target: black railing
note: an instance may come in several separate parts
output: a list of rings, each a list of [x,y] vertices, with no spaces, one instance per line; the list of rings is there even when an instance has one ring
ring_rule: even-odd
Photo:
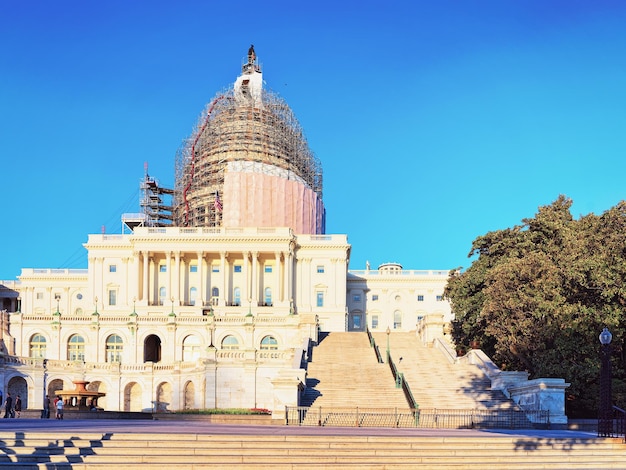
[[[623,437],[626,443],[626,410],[623,409],[616,406],[612,406],[613,419],[612,432],[610,437]]]
[[[371,347],[373,348],[376,355],[377,360],[379,363],[383,363],[384,361],[380,352],[379,348],[374,339],[368,327],[367,330],[366,330],[370,344]]]
[[[399,372],[388,351],[387,352],[387,361],[389,365],[394,379],[396,384],[396,388],[402,388],[407,402],[412,409],[418,409],[419,407],[410,389],[410,387],[403,374]]]
[[[550,424],[549,411],[543,410],[526,411],[516,410],[481,410],[427,409],[419,410],[415,409],[381,408],[358,408],[286,407],[286,425],[303,426],[369,427],[437,428],[448,429],[549,429]]]

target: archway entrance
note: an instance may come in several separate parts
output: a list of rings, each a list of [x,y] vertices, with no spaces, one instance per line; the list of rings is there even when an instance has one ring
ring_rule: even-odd
[[[51,380],[48,386],[48,394],[51,401],[53,401],[55,397],[58,390],[63,390],[63,380],[59,379]]]
[[[129,412],[134,411],[138,412],[142,411],[142,403],[141,399],[142,393],[141,387],[137,382],[132,382],[127,384],[124,390],[124,411]]]
[[[156,412],[160,412],[167,411],[167,407],[172,404],[172,387],[170,383],[166,382],[162,382],[157,386],[156,395],[156,400],[154,404],[154,408]]]
[[[149,335],[144,342],[144,362],[152,362],[156,363],[161,361],[161,342],[160,338],[156,335]]]
[[[101,392],[106,393],[106,388],[104,383],[100,381],[90,382],[87,386],[87,390],[94,392]],[[107,405],[106,396],[103,396],[98,399],[97,404],[98,402],[98,408],[107,409]]]
[[[11,395],[13,399],[13,403],[15,403],[15,398],[19,395],[22,401],[22,409],[28,408],[28,388],[27,383],[25,379],[21,377],[14,377],[9,380],[9,382],[7,386],[7,390]]]
[[[196,409],[195,400],[195,387],[193,382],[188,381],[184,388],[184,409]]]

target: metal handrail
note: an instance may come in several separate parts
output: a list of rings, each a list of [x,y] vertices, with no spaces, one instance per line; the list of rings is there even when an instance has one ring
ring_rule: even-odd
[[[528,410],[448,409],[421,409],[375,408],[359,408],[286,407],[286,425],[309,426],[368,427],[436,428],[447,429],[546,429],[550,426],[549,410]]]
[[[626,410],[625,410],[614,405],[612,406],[613,412],[613,427],[614,433],[618,436],[623,436],[625,443],[626,441]]]
[[[406,400],[410,407],[417,410],[419,407],[411,391],[408,383],[404,377],[404,374],[399,372],[395,364],[392,359],[389,351],[387,351],[387,360],[391,370],[394,379],[396,384],[396,388],[402,388]]]
[[[369,329],[368,327],[366,330],[370,344],[370,345],[374,350],[378,363],[382,363],[384,362],[378,346],[376,343],[374,338]]]

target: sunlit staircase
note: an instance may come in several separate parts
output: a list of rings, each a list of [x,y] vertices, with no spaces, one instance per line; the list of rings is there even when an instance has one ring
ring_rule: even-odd
[[[328,334],[312,351],[312,361],[308,364],[307,387],[301,405],[306,406],[342,408],[369,407],[399,408],[408,411],[409,407],[402,390],[395,387],[395,383],[388,365],[379,363],[365,333],[352,333],[334,332]]]
[[[621,440],[613,439],[513,436],[468,436],[338,435],[282,435],[276,432],[248,433],[244,435],[204,433],[163,433],[71,432],[59,430],[48,432],[14,432],[0,431],[0,468],[39,469],[68,469],[77,470],[115,468],[120,469],[186,469],[190,470],[230,468],[245,469],[317,469],[323,468],[344,469],[485,469],[528,470],[623,469],[626,446]]]

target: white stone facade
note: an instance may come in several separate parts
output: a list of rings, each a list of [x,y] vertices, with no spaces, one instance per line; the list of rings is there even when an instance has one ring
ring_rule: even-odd
[[[107,394],[97,403],[106,410],[121,411],[176,410],[188,408],[265,408],[279,415],[286,405],[296,405],[307,372],[302,368],[310,342],[317,340],[318,332],[392,328],[404,331],[414,331],[416,317],[449,318],[449,305],[435,296],[442,294],[446,275],[440,271],[386,271],[385,264],[379,271],[347,271],[350,249],[346,235],[296,235],[288,228],[159,228],[137,227],[132,234],[91,234],[86,245],[89,262],[87,270],[25,269],[9,291],[20,297],[14,313],[4,313],[2,334],[8,354],[2,378],[3,389],[21,393],[28,407],[39,408],[45,391],[52,396],[57,389],[72,389],[72,380],[88,380],[91,388]],[[402,323],[392,323],[398,311],[402,312]],[[361,322],[354,317],[367,311]]]
[[[348,330],[353,331],[364,331],[366,327],[373,331],[384,330],[388,328],[392,331],[416,331],[417,324],[428,317],[437,324],[442,333],[443,324],[449,324],[452,319],[451,307],[442,295],[449,275],[448,271],[419,270],[403,270],[401,265],[394,263],[385,263],[376,270],[349,271],[347,284]]]

